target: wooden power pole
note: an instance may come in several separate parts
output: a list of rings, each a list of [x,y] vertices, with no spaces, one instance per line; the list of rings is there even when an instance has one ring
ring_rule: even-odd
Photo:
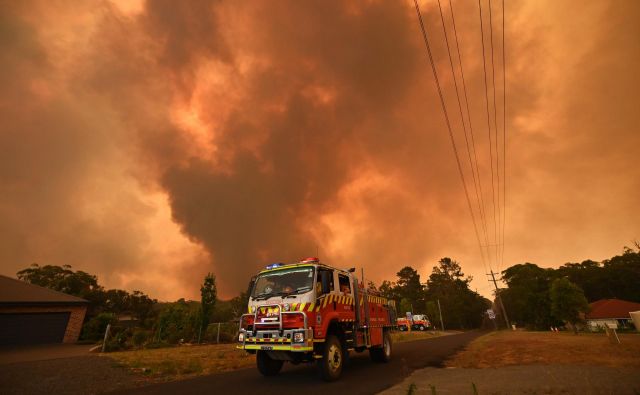
[[[495,289],[497,298],[505,320],[506,328],[510,330],[510,326],[509,321],[506,311],[506,310],[502,301],[502,297],[501,297],[499,288],[497,287],[497,283],[495,277],[495,273],[491,270],[490,274],[487,274],[487,276],[491,276],[491,278],[490,282],[493,282]]]

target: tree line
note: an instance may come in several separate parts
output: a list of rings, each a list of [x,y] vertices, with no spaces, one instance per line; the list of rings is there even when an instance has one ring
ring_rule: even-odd
[[[404,315],[407,311],[416,314],[426,314],[430,319],[432,324],[443,325],[447,329],[464,329],[477,328],[482,325],[486,315],[485,311],[491,307],[492,302],[470,289],[471,276],[465,276],[459,263],[448,257],[440,259],[425,283],[421,283],[421,277],[417,270],[409,266],[402,268],[397,274],[397,280],[394,282],[386,280],[382,282],[378,290],[383,296],[395,300],[398,307],[398,315]],[[440,311],[442,311],[442,322],[440,322]],[[440,305],[438,309],[438,301]]]
[[[81,335],[81,340],[94,341],[101,339],[108,324],[123,327],[112,340],[110,347],[116,349],[214,340],[233,341],[236,329],[235,324],[226,325],[219,334],[209,323],[229,322],[239,317],[247,309],[248,295],[244,292],[228,301],[217,298],[216,277],[210,273],[202,280],[200,301],[178,300],[174,302],[160,302],[137,290],[130,292],[119,289],[106,289],[99,284],[97,276],[80,270],[74,271],[71,266],[33,265],[17,273],[17,277],[24,281],[83,298],[90,302]],[[501,272],[507,286],[500,294],[512,323],[532,329],[547,330],[551,326],[558,326],[566,322],[575,324],[588,309],[587,303],[606,298],[616,298],[640,303],[640,248],[636,251],[625,247],[622,254],[600,262],[589,260],[579,263],[568,263],[556,269],[540,267],[531,263],[516,264]],[[378,291],[382,296],[395,300],[399,316],[409,312],[428,315],[432,324],[450,329],[469,329],[488,325],[486,313],[493,303],[469,288],[473,277],[464,275],[460,263],[448,257],[443,257],[433,268],[426,282],[422,282],[419,272],[408,265],[399,270],[395,281],[384,280],[379,287],[369,280],[368,288]],[[123,317],[129,317],[136,324],[128,327],[121,322]],[[438,301],[442,312],[442,323]]]
[[[244,293],[230,300],[218,300],[217,295],[216,278],[212,273],[207,274],[201,286],[201,301],[188,301],[182,298],[174,302],[160,302],[137,290],[130,292],[119,289],[106,289],[98,283],[97,276],[80,270],[74,271],[71,266],[41,265],[34,263],[29,267],[18,272],[17,277],[24,281],[85,299],[89,302],[80,337],[81,341],[94,342],[103,338],[107,325],[112,324],[113,330],[107,347],[111,350],[139,347],[158,347],[181,342],[212,341],[210,340],[232,341],[235,336],[235,324],[225,324],[218,333],[217,328],[210,328],[209,323],[216,322],[227,323],[240,315],[246,308],[246,297]]]
[[[552,326],[558,326],[566,322],[573,324],[579,323],[582,314],[588,312],[588,304],[601,299],[619,299],[640,303],[640,248],[636,251],[625,246],[622,254],[600,262],[586,260],[580,263],[567,263],[556,269],[550,268],[542,268],[532,263],[517,264],[508,268],[502,272],[502,276],[508,287],[500,292],[510,320],[518,325],[532,329],[545,330]]]

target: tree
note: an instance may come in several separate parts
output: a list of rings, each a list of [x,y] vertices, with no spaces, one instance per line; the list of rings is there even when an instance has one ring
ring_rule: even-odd
[[[412,306],[410,300],[406,298],[402,298],[400,302],[399,307],[400,311],[398,312],[399,316],[403,316],[408,312],[412,312]]]
[[[387,280],[384,280],[378,289],[381,295],[389,299],[392,299],[397,300],[398,298],[395,292],[396,284]]]
[[[559,323],[551,316],[551,301],[549,295],[549,290],[551,282],[555,277],[553,269],[543,269],[532,263],[525,263],[512,266],[501,273],[509,288],[501,291],[501,297],[505,307],[509,314],[511,321],[532,329],[544,330]]]
[[[550,291],[551,305],[551,313],[557,318],[569,323],[577,335],[577,329],[576,324],[582,320],[581,314],[588,312],[589,306],[583,291],[580,287],[570,281],[566,278],[559,278],[553,281]]]
[[[484,311],[490,306],[490,301],[469,289],[469,284],[473,279],[469,276],[465,276],[459,263],[450,258],[446,257],[439,260],[438,265],[434,267],[427,283],[426,299],[432,302],[439,300],[443,311],[443,317],[445,328],[472,328],[479,327],[482,323]],[[435,304],[425,304],[431,315],[435,313]],[[436,317],[431,316],[432,320]]]
[[[420,276],[416,270],[409,266],[406,266],[400,270],[397,274],[398,279],[394,288],[393,292],[400,300],[405,299],[417,309],[421,309],[424,305],[424,288],[420,281]]]
[[[17,277],[26,282],[83,298],[95,291],[102,288],[98,285],[97,276],[81,271],[73,271],[70,265],[57,266],[53,265],[49,265],[41,266],[34,262],[30,267],[17,272]]]
[[[22,270],[17,273],[18,278],[27,282],[86,299],[90,302],[86,318],[86,322],[102,313],[108,313],[116,315],[129,314],[140,320],[143,326],[152,324],[145,321],[153,314],[153,307],[158,301],[137,290],[130,293],[124,290],[112,289],[106,290],[99,285],[97,276],[81,271],[74,271],[70,265],[59,266],[51,265],[40,266],[35,263],[28,268]]]
[[[205,330],[209,323],[216,303],[217,292],[216,281],[215,283],[216,278],[212,273],[208,273],[205,277],[204,282],[201,288],[201,330]]]

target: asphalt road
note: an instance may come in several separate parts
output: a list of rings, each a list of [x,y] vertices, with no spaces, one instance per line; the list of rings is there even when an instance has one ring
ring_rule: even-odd
[[[350,360],[343,370],[341,380],[329,384],[319,379],[315,364],[303,364],[296,366],[286,363],[279,376],[264,378],[255,368],[167,383],[153,385],[117,392],[119,394],[206,394],[215,393],[240,395],[241,394],[280,395],[294,392],[306,395],[334,393],[338,394],[347,393],[351,395],[360,394],[375,394],[400,382],[414,370],[426,367],[441,367],[444,360],[483,333],[475,331],[423,340],[394,344],[392,361],[386,364],[374,363],[369,358],[368,352],[357,354],[352,352]]]

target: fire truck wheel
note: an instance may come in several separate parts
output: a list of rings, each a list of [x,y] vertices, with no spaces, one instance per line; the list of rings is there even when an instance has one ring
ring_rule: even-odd
[[[424,325],[420,325],[419,328],[420,331],[424,331],[425,330],[425,326]]]
[[[273,376],[278,374],[282,367],[285,361],[279,360],[275,360],[269,357],[266,351],[257,351],[256,359],[257,363],[257,367],[260,373],[265,376]]]
[[[318,367],[321,378],[325,381],[334,381],[339,378],[343,367],[344,357],[341,343],[337,337],[331,335],[326,338],[324,350],[322,358],[318,360]]]
[[[406,331],[406,327],[404,326],[400,326],[399,329],[401,331]]]
[[[371,348],[370,351],[370,356],[373,361],[378,362],[383,362],[385,363],[391,361],[392,348],[392,344],[391,337],[388,331],[385,331],[383,335],[383,344],[381,347]]]

